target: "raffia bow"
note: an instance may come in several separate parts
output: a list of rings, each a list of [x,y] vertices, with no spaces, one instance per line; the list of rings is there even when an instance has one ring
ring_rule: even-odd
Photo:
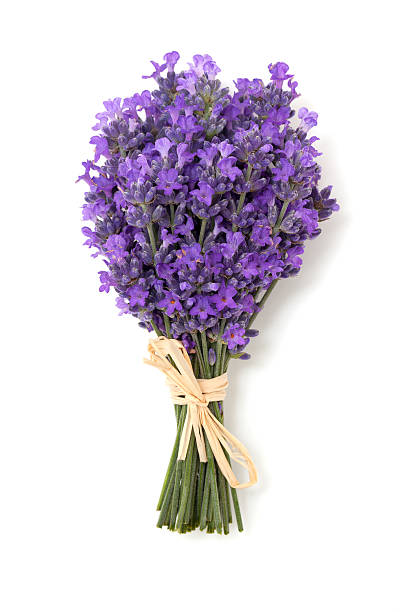
[[[150,359],[145,359],[146,363],[155,367],[166,375],[166,381],[170,388],[172,400],[177,405],[187,405],[187,414],[180,441],[178,459],[185,460],[190,438],[193,430],[195,435],[200,462],[207,462],[207,456],[203,429],[206,435],[214,456],[221,471],[232,488],[245,488],[251,486],[257,482],[257,473],[253,462],[243,444],[220,423],[208,408],[208,404],[213,401],[222,401],[225,397],[228,384],[228,379],[226,374],[210,379],[197,379],[194,374],[189,356],[181,342],[162,336],[149,341],[148,349],[150,354]],[[249,479],[247,483],[240,483],[234,473],[222,447],[226,450],[231,459],[245,467],[248,471]],[[170,356],[175,366],[166,358]]]

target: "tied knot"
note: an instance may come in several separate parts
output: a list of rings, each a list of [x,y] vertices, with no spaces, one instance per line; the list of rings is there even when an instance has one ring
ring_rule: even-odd
[[[226,396],[226,391],[228,387],[228,379],[226,374],[210,379],[195,379],[198,384],[199,392],[190,390],[187,379],[176,383],[167,375],[166,381],[170,389],[171,397],[175,404],[183,405],[192,403],[199,407],[205,408],[211,401],[223,401]]]
[[[179,341],[162,336],[155,339],[150,340],[148,347],[150,359],[145,359],[146,363],[155,367],[165,374],[173,402],[179,405],[187,405],[187,413],[180,441],[178,459],[185,460],[191,435],[194,431],[200,462],[207,462],[206,442],[204,432],[218,465],[231,487],[242,488],[252,486],[257,480],[257,475],[255,467],[244,445],[227,430],[216,418],[208,407],[209,402],[224,401],[228,384],[227,373],[210,379],[197,379],[194,374],[190,358],[183,344]],[[228,456],[233,460],[248,469],[249,479],[247,483],[240,483],[231,468]]]

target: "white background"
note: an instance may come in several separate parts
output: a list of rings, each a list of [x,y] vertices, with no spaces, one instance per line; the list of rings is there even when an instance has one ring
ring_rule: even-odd
[[[1,219],[3,373],[0,443],[0,607],[3,612],[126,612],[136,610],[271,610],[282,612],[408,612],[408,471],[406,379],[407,137],[406,36],[402,2],[187,2],[99,2],[9,2],[2,12]],[[93,117],[107,98],[130,95],[153,82],[142,82],[139,75],[149,73],[149,60],[179,49],[184,66],[194,53],[211,53],[222,68],[226,84],[238,77],[268,77],[267,64],[285,60],[296,75],[302,97],[297,103],[318,111],[324,182],[332,184],[342,210],[324,225],[322,237],[308,245],[300,277],[281,282],[258,321],[261,335],[251,342],[252,361],[232,364],[226,422],[252,453],[260,474],[259,484],[240,495],[246,531],[225,537],[196,533],[184,536],[155,529],[155,506],[174,437],[174,416],[161,375],[142,364],[148,338],[132,318],[118,317],[113,295],[99,294],[97,271],[103,268],[82,245],[80,209],[84,187],[73,183],[90,154]]]

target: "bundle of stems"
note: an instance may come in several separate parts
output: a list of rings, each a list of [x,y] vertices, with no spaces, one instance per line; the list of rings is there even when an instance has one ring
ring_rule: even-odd
[[[207,459],[206,463],[200,462],[194,434],[191,435],[185,460],[178,460],[179,446],[187,411],[187,405],[175,405],[175,412],[177,427],[176,437],[157,507],[160,513],[157,525],[160,529],[165,525],[169,530],[186,533],[198,528],[209,533],[229,534],[229,525],[233,522],[232,511],[233,507],[238,530],[243,532],[243,523],[236,489],[230,486],[214,458],[209,442],[204,432]],[[212,342],[205,332],[191,334],[195,344],[195,353],[191,355],[192,367],[197,378],[214,378],[226,372],[232,355],[221,337],[226,321],[222,319],[219,337]],[[259,296],[257,302],[257,309],[248,322],[248,328],[252,325],[258,313],[262,308],[278,281],[277,279],[271,283],[270,287]],[[223,401],[209,403],[209,408],[219,421],[224,424]],[[209,347],[216,351],[216,362],[211,366],[208,359]],[[168,317],[164,315],[167,336],[171,337]],[[152,321],[153,327],[158,336],[163,335]],[[224,451],[229,462],[229,455]]]
[[[300,107],[297,122],[291,105],[298,95],[286,62],[269,63],[270,81],[238,79],[235,90],[223,87],[216,75],[220,70],[210,56],[195,55],[189,71],[174,71],[180,55],[175,51],[163,55],[164,64],[154,63],[155,91],[104,102],[106,112],[96,114],[95,157],[83,163],[86,172],[78,178],[90,187],[85,197],[84,218],[95,225],[83,228],[87,247],[95,247],[108,267],[100,273],[101,291],[117,290],[119,310],[139,318],[143,328],[182,342],[191,355],[196,378],[214,378],[226,372],[230,358],[250,358],[243,350],[257,331],[250,327],[279,279],[295,275],[301,268],[305,241],[320,234],[319,224],[340,207],[331,195],[331,187],[319,188],[321,169],[316,160],[319,153],[313,145],[316,138],[307,134],[317,122],[317,113]],[[209,442],[205,440],[207,463],[200,462],[195,439],[192,434],[184,461],[176,459],[188,407],[176,404],[177,435],[159,502],[159,526],[183,532],[195,529],[228,533],[234,507],[238,530],[243,530],[236,489],[231,489],[215,461]],[[214,401],[208,406],[217,420],[223,421],[223,403]],[[187,401],[181,393],[175,401]],[[187,335],[193,336],[194,348]]]
[[[170,530],[185,533],[198,528],[209,533],[229,534],[229,526],[232,522],[232,506],[236,519],[238,530],[243,531],[243,524],[236,490],[229,485],[214,459],[210,445],[204,432],[207,459],[206,463],[200,462],[195,437],[192,432],[185,460],[178,460],[179,445],[188,406],[175,405],[175,411],[177,426],[177,433],[173,449],[157,507],[160,512],[157,527],[165,526]],[[217,359],[213,366],[209,365],[208,356],[207,335],[203,333],[194,335],[196,351],[192,358],[193,369],[197,377],[210,378],[218,376],[227,370],[229,359],[226,345],[219,340],[215,343]],[[223,424],[223,402],[210,402],[209,408],[218,420]]]

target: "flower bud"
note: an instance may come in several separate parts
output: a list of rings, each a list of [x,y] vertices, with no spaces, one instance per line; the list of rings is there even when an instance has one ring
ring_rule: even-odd
[[[208,361],[211,366],[213,366],[216,362],[216,353],[214,349],[212,348],[210,348],[208,352]]]

